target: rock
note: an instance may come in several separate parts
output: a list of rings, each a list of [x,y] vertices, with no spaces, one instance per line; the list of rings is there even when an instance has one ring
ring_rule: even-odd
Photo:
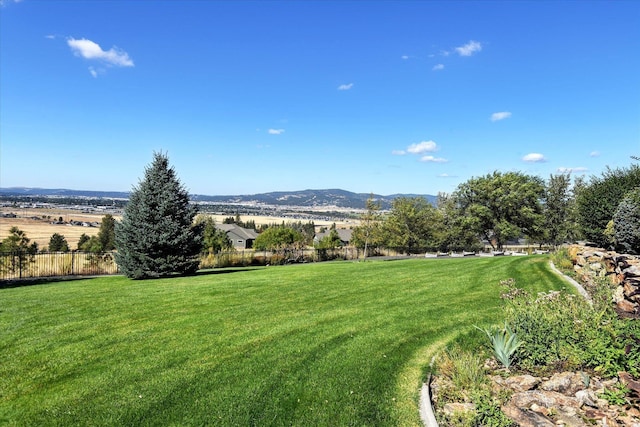
[[[569,407],[567,408],[562,408],[558,409],[556,416],[557,419],[562,422],[564,426],[571,427],[589,427],[589,425],[584,422],[577,413],[574,408]]]
[[[622,270],[622,272],[625,276],[640,277],[640,267],[637,265],[632,265]]]
[[[629,373],[625,372],[619,372],[619,374],[618,375],[622,383],[626,385],[630,390],[634,391],[639,394],[640,394],[640,381],[638,381],[634,380],[632,376]]]
[[[542,390],[559,392],[560,393],[573,396],[578,391],[586,388],[583,378],[583,375],[579,373],[568,372],[556,373],[547,381],[543,382],[540,386]]]
[[[521,392],[533,389],[541,382],[540,378],[535,377],[531,375],[518,375],[505,378],[498,376],[494,376],[490,379],[496,384],[503,388],[506,388],[515,392]]]
[[[560,406],[568,407],[572,406],[577,407],[578,403],[577,399],[554,391],[531,390],[529,391],[514,393],[509,401],[509,403],[521,408],[529,408],[534,404],[548,408],[548,409],[562,407]]]
[[[525,409],[522,409],[510,403],[502,407],[502,411],[519,426],[524,427],[555,427],[554,423],[542,414]]]
[[[636,305],[632,303],[632,302],[625,299],[622,300],[617,302],[617,307],[622,311],[628,313],[636,313]]]
[[[599,407],[597,404],[598,398],[595,392],[591,390],[581,390],[575,393],[576,400],[579,402],[579,407],[583,407],[585,405],[595,408]]]

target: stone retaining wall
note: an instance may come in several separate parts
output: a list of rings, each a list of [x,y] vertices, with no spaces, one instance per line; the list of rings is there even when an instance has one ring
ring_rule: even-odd
[[[640,256],[619,253],[602,249],[574,245],[569,248],[569,253],[572,260],[578,281],[588,285],[594,285],[598,278],[605,278],[615,287],[614,296],[614,302],[620,315],[625,317],[640,318]]]

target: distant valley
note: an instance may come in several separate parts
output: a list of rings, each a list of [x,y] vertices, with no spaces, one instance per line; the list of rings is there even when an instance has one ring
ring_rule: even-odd
[[[389,209],[394,199],[401,197],[422,197],[434,204],[437,196],[432,195],[404,194],[381,195],[366,193],[356,193],[338,189],[285,191],[247,195],[218,196],[191,194],[192,200],[204,205],[270,206],[284,208],[301,208],[319,211],[323,210],[346,209],[360,210],[365,208],[367,200],[372,196],[380,205],[382,209]],[[14,187],[10,188],[0,188],[0,197],[19,198],[82,199],[99,199],[126,200],[129,196],[129,192],[99,191]]]

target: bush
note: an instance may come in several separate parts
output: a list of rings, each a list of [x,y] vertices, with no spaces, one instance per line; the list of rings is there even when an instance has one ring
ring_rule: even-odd
[[[491,387],[484,366],[481,354],[462,350],[458,347],[454,347],[445,351],[438,359],[436,365],[438,380],[437,399],[436,404],[439,409],[443,408],[446,403],[453,402],[473,402],[476,411],[464,412],[456,412],[447,416],[441,411],[437,412],[439,416],[445,418],[438,421],[443,425],[458,427],[489,426],[494,427],[510,427],[515,425],[500,409],[501,405],[507,400],[509,396],[492,396]]]
[[[616,243],[620,247],[625,251],[632,254],[636,254],[640,253],[640,187],[627,195],[619,204],[613,217],[613,236]]]
[[[640,374],[640,327],[637,321],[619,318],[611,303],[611,288],[601,285],[593,296],[593,306],[586,302],[583,298],[561,291],[542,293],[532,296],[514,286],[506,295],[510,302],[506,308],[507,321],[521,341],[519,366],[532,372],[544,372],[557,369],[591,369],[607,377],[616,376],[618,371],[626,371],[635,376]]]

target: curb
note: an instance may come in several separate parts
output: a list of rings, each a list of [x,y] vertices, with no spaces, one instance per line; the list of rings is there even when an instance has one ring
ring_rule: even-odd
[[[549,261],[550,266],[552,270],[557,274],[561,276],[564,280],[571,284],[578,292],[589,304],[593,303],[591,298],[587,291],[583,288],[581,284],[580,284],[572,278],[566,275],[556,268],[553,262]]]
[[[421,388],[420,395],[419,407],[420,417],[425,427],[439,427],[433,411],[431,402],[430,393],[430,385],[431,375],[430,373],[426,383],[423,383]]]

